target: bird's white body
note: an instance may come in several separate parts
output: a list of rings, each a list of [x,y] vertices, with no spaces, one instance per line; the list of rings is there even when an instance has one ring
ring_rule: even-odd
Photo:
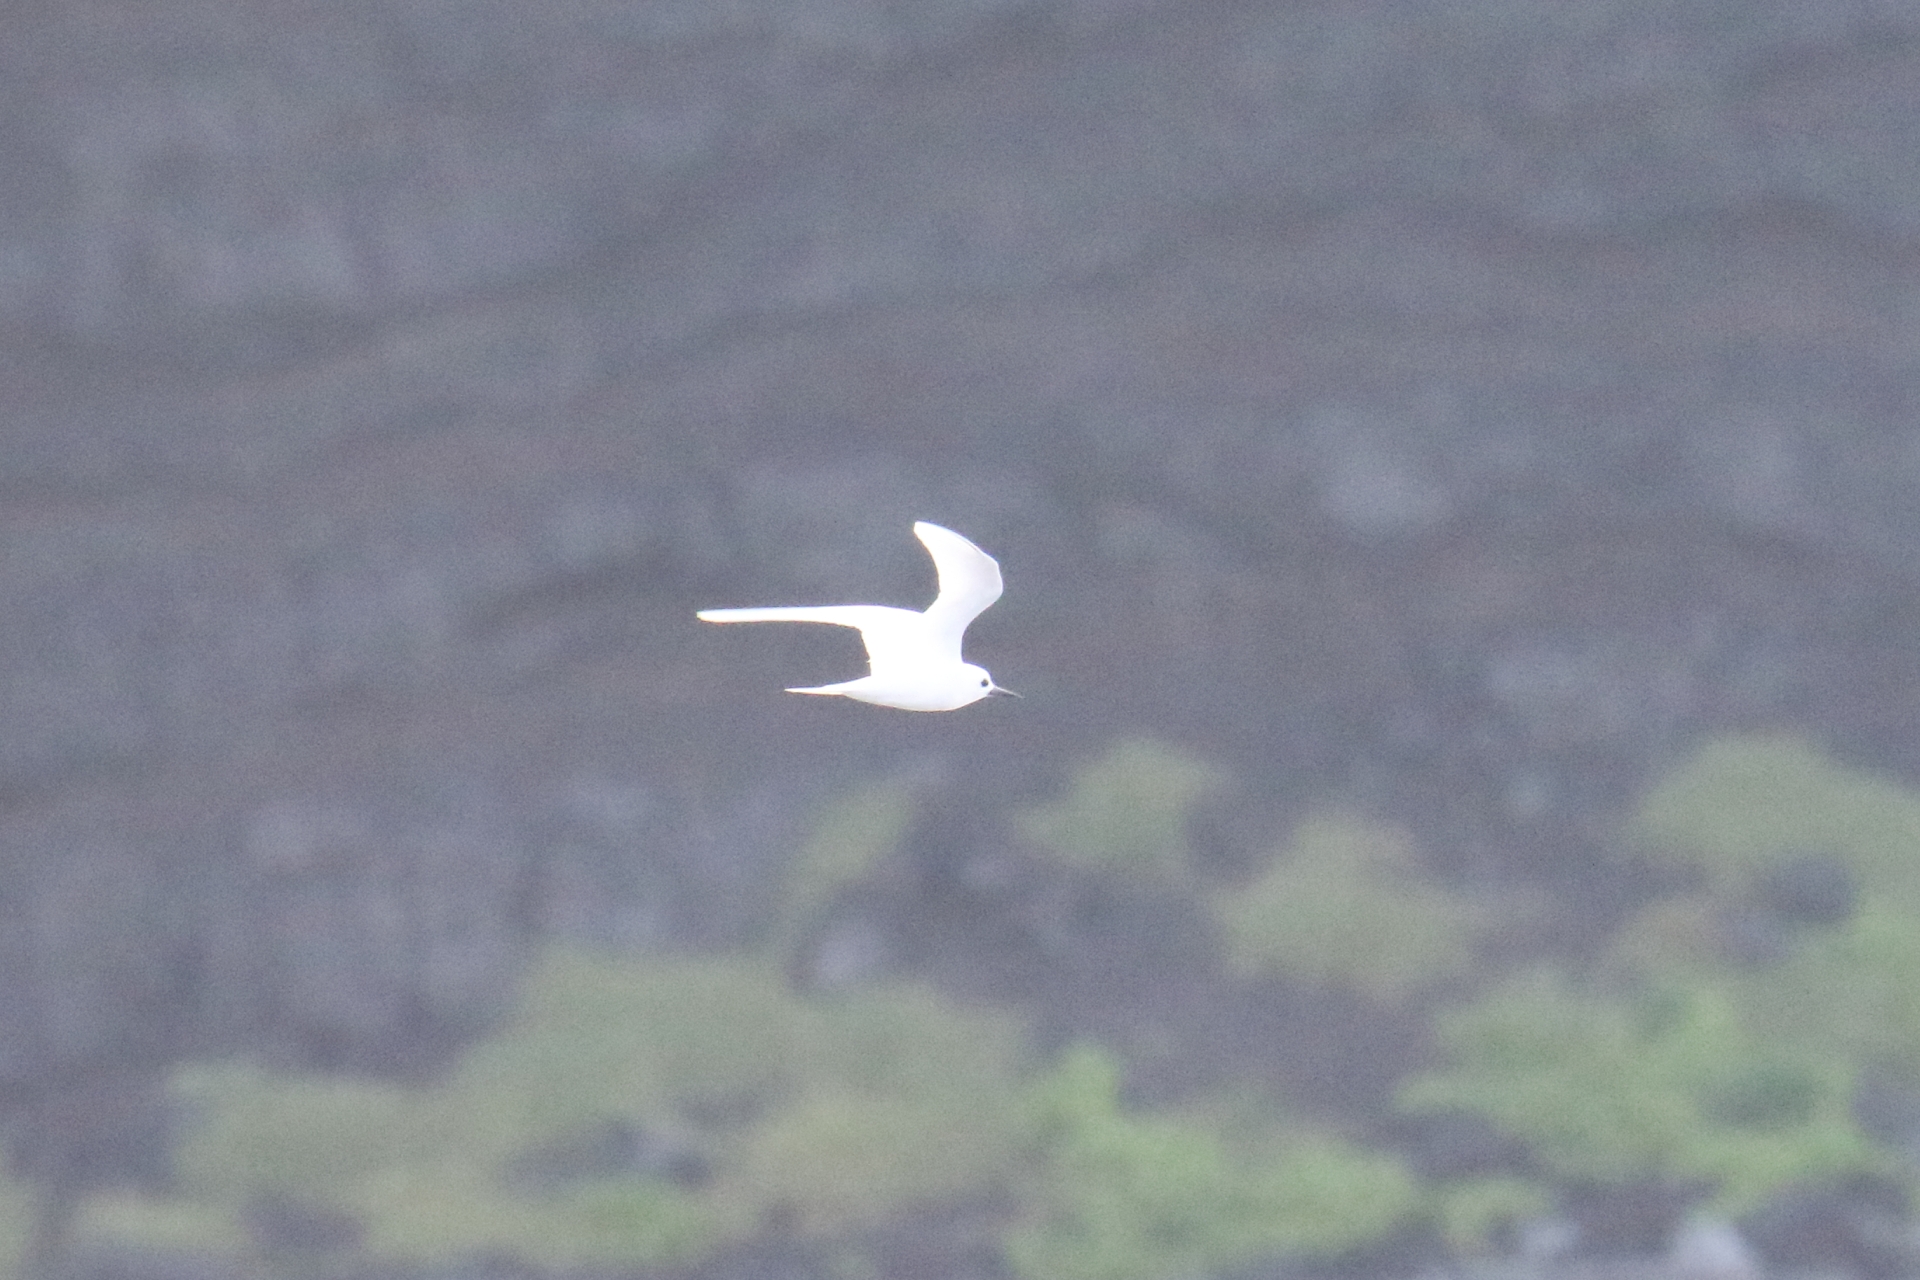
[[[963,536],[923,520],[912,527],[934,561],[939,583],[937,599],[923,612],[878,605],[801,606],[704,610],[697,617],[715,623],[775,621],[815,622],[858,628],[868,655],[871,674],[858,679],[825,686],[788,689],[797,693],[843,696],[878,705],[918,711],[954,710],[993,694],[1012,692],[996,686],[987,670],[962,660],[961,643],[966,627],[1002,594],[1003,585],[998,563]]]

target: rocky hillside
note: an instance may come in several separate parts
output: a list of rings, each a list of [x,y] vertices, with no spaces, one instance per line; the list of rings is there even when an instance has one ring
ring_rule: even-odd
[[[1624,920],[1718,872],[1667,868],[1623,833],[1702,745],[1760,731],[1820,744],[1822,768],[1920,787],[1920,15],[1876,0],[1299,2],[718,0],[24,0],[0,52],[0,1101],[14,1174],[46,1194],[28,1250],[63,1253],[98,1190],[154,1182],[179,1147],[181,1065],[234,1058],[381,1083],[440,1081],[510,1017],[532,958],[558,943],[630,956],[774,952],[796,990],[909,979],[1033,1019],[1042,1043],[1106,1043],[1149,1101],[1257,1077],[1418,1164],[1432,1153],[1389,1114],[1405,1074],[1437,1061],[1429,995],[1359,1016],[1348,998],[1227,977],[1232,926],[1210,911],[1333,810],[1388,832],[1390,874],[1498,912],[1457,983],[1616,953]],[[969,635],[969,654],[1026,697],[924,718],[779,692],[858,673],[852,635],[814,628],[702,628],[699,606],[928,598],[913,518],[949,523],[1000,557],[1009,590]],[[838,871],[803,855],[835,804],[907,796],[896,828]],[[1101,860],[1160,821],[1160,880]],[[1435,1230],[1407,1228],[1378,1266],[1442,1255]]]

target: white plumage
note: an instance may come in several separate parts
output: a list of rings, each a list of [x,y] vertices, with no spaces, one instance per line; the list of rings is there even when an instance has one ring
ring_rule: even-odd
[[[962,660],[962,639],[967,626],[1000,597],[1004,586],[998,563],[963,536],[933,523],[919,520],[912,528],[933,559],[938,579],[938,596],[924,612],[879,605],[796,606],[703,610],[697,617],[715,623],[779,621],[822,623],[856,628],[861,633],[871,672],[860,679],[820,687],[792,688],[788,692],[839,696],[907,710],[936,711],[957,709],[994,693],[1012,693],[994,684],[988,671]]]

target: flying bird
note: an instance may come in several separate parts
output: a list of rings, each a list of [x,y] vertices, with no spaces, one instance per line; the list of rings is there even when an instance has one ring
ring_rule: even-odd
[[[914,711],[955,710],[993,694],[1018,695],[995,684],[986,669],[962,660],[962,637],[968,625],[1002,595],[1003,585],[999,564],[962,535],[924,520],[912,527],[933,560],[938,580],[938,596],[924,612],[879,605],[799,606],[702,610],[696,616],[714,623],[781,621],[825,623],[855,628],[861,633],[871,672],[862,678],[824,686],[787,689],[795,693],[843,696],[868,703]]]

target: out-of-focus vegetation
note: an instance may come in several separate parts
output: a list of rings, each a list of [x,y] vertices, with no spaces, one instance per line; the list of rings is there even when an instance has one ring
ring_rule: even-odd
[[[1793,739],[1758,737],[1724,740],[1708,747],[1652,791],[1634,828],[1650,853],[1699,875],[1704,887],[1679,903],[1664,903],[1625,930],[1616,957],[1622,966],[1645,972],[1686,967],[1729,988],[1757,1033],[1920,1082],[1920,795],[1879,778],[1848,770]],[[1734,939],[1766,950],[1760,957],[1730,955],[1729,932],[1765,930],[1760,939]]]
[[[0,1275],[19,1274],[32,1228],[35,1195],[31,1184],[0,1174]]]
[[[1891,894],[1920,909],[1920,795],[1886,780],[1844,767],[1801,740],[1782,736],[1736,736],[1712,741],[1661,780],[1646,796],[1629,831],[1651,855],[1703,872],[1717,894],[1746,892],[1786,855],[1806,851],[1835,854],[1874,892]]]
[[[1567,1185],[1697,1185],[1718,1212],[1741,1213],[1785,1190],[1865,1174],[1911,1184],[1912,1165],[1855,1121],[1854,1093],[1864,1072],[1920,1083],[1920,797],[1782,738],[1713,742],[1658,781],[1622,833],[1620,855],[1650,860],[1670,878],[1585,961],[1536,956],[1523,973],[1487,974],[1477,945],[1511,903],[1479,901],[1425,876],[1408,833],[1352,813],[1308,818],[1245,887],[1212,886],[1187,860],[1185,822],[1218,778],[1205,763],[1145,738],[1125,741],[1078,773],[1062,798],[1023,816],[1037,855],[1083,874],[1123,873],[1207,907],[1218,927],[1217,978],[1265,975],[1349,993],[1374,1017],[1433,1018],[1434,1058],[1399,1084],[1404,1111],[1475,1116],[1524,1154],[1513,1166],[1421,1181],[1403,1158],[1302,1119],[1268,1083],[1146,1107],[1125,1102],[1126,1060],[1087,1042],[1035,1058],[1018,1011],[960,1002],[916,982],[874,982],[829,995],[801,993],[784,976],[785,955],[836,896],[877,871],[899,846],[915,806],[904,786],[875,784],[828,806],[793,864],[766,936],[733,956],[624,958],[550,949],[527,974],[516,1013],[439,1081],[414,1085],[282,1072],[240,1062],[185,1067],[173,1083],[191,1118],[169,1194],[100,1193],[85,1205],[78,1230],[91,1238],[224,1253],[268,1271],[296,1271],[330,1249],[429,1264],[500,1254],[548,1267],[688,1265],[773,1230],[800,1237],[849,1268],[872,1267],[863,1233],[918,1209],[965,1204],[997,1223],[1005,1264],[1022,1280],[1163,1280],[1229,1271],[1269,1256],[1325,1256],[1366,1247],[1423,1218],[1461,1251],[1488,1246],[1504,1226],[1548,1210]],[[304,1245],[259,1226],[275,1213],[345,1226]],[[26,1200],[0,1193],[0,1239],[24,1220]]]
[[[275,1072],[235,1063],[182,1071],[175,1085],[199,1121],[179,1155],[176,1196],[138,1216],[123,1202],[100,1225],[176,1236],[190,1223],[212,1244],[231,1244],[263,1201],[352,1217],[373,1254],[428,1262],[500,1252],[559,1267],[594,1262],[669,1264],[691,1260],[751,1234],[776,1215],[818,1234],[853,1230],[921,1204],[972,1191],[1009,1168],[1015,1151],[1020,1035],[1011,1016],[958,1006],[912,984],[872,989],[850,999],[811,1000],[793,994],[776,968],[759,959],[618,960],[554,951],[530,975],[518,1017],[473,1050],[447,1080],[425,1087]]]
[[[1077,771],[1066,794],[1054,802],[1033,808],[1020,816],[1021,830],[1032,842],[1075,865],[1176,882],[1188,873],[1187,821],[1194,805],[1222,784],[1219,773],[1197,757],[1149,737],[1125,738]]]
[[[1039,1162],[1020,1219],[1006,1240],[1008,1259],[1022,1280],[1146,1280],[1215,1274],[1266,1255],[1332,1253],[1376,1238],[1407,1214],[1415,1201],[1413,1182],[1397,1160],[1324,1135],[1279,1132],[1270,1113],[1255,1129],[1229,1129],[1200,1115],[1144,1115],[1127,1112],[1119,1102],[1119,1066],[1102,1052],[1084,1047],[1071,1052],[1031,1092],[1031,1134]]]
[[[1742,737],[1711,742],[1654,786],[1626,832],[1630,851],[1680,873],[1673,888],[1627,919],[1586,972],[1551,969],[1501,982],[1439,1018],[1446,1065],[1406,1084],[1401,1099],[1410,1109],[1454,1109],[1479,1115],[1521,1142],[1546,1171],[1559,1177],[1618,1183],[1657,1179],[1698,1182],[1718,1210],[1737,1214],[1785,1190],[1869,1173],[1913,1185],[1912,1161],[1860,1130],[1852,1105],[1859,1080],[1868,1071],[1920,1084],[1920,795],[1845,767],[1803,743],[1781,737]]]
[[[1877,1162],[1848,1114],[1849,1081],[1843,1064],[1760,1039],[1723,992],[1704,986],[1652,989],[1621,996],[1576,991],[1554,973],[1517,978],[1441,1019],[1440,1037],[1449,1059],[1447,1070],[1410,1081],[1401,1094],[1411,1109],[1451,1109],[1479,1114],[1524,1142],[1548,1173],[1597,1184],[1656,1179],[1675,1184],[1696,1182],[1716,1189],[1716,1208],[1731,1213],[1753,1208],[1769,1193],[1798,1182],[1872,1169]]]
[[[896,849],[915,811],[913,788],[897,779],[864,785],[826,805],[787,870],[784,885],[776,907],[768,938],[771,954],[786,955],[843,890],[867,876]]]
[[[1050,1071],[1024,1071],[1017,1025],[1006,1016],[955,1005],[918,986],[886,986],[828,1000],[798,996],[761,960],[614,960],[551,952],[530,978],[519,1015],[438,1084],[416,1087],[222,1065],[182,1071],[175,1085],[198,1119],[168,1199],[102,1198],[88,1216],[93,1232],[123,1242],[246,1251],[249,1221],[265,1203],[355,1222],[354,1240],[375,1256],[433,1263],[495,1252],[557,1267],[586,1264],[669,1265],[695,1261],[776,1221],[829,1242],[942,1200],[1016,1191],[1025,1206],[1006,1238],[1009,1261],[1028,1280],[1173,1276],[1278,1251],[1327,1251],[1365,1240],[1408,1211],[1413,1184],[1396,1160],[1313,1132],[1280,1132],[1277,1112],[1258,1147],[1245,1126],[1190,1116],[1139,1115],[1120,1106],[1117,1063],[1095,1049],[1075,1049]]]
[[[1245,975],[1273,973],[1298,981],[1335,985],[1387,1004],[1465,973],[1473,963],[1474,947],[1489,915],[1484,907],[1422,878],[1413,841],[1400,829],[1350,815],[1319,817],[1298,826],[1287,847],[1251,885],[1213,892],[1210,902],[1222,927],[1231,965]]]

